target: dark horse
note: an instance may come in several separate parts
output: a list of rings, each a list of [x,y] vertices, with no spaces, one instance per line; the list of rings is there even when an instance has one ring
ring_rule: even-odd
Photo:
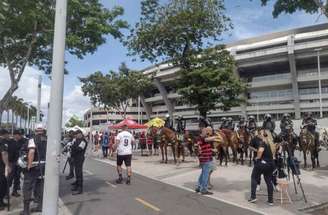
[[[160,138],[161,136],[160,146],[162,157],[162,161],[163,163],[167,163],[168,160],[167,155],[167,147],[170,146],[171,146],[172,151],[174,159],[174,162],[177,163],[176,155],[178,144],[177,136],[176,135],[174,131],[168,128],[164,127],[162,128],[160,128]],[[165,159],[164,161],[164,157],[165,155]]]
[[[302,128],[300,134],[300,148],[303,153],[304,157],[304,168],[307,168],[307,155],[309,152],[311,156],[312,166],[313,170],[316,166],[318,167],[320,166],[319,161],[318,150],[315,144],[315,135],[310,132],[305,128]]]

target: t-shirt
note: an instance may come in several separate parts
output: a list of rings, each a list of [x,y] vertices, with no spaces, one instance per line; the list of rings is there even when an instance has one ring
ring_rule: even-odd
[[[117,149],[117,154],[120,155],[128,155],[132,154],[132,142],[134,141],[134,137],[133,136],[130,132],[126,131],[122,131],[117,135],[116,140],[118,140],[119,141]]]
[[[266,142],[261,141],[259,145],[259,147],[263,147],[264,149],[264,151],[262,155],[262,159],[269,162],[273,161],[273,156],[271,150],[270,145],[265,143]]]
[[[210,143],[208,142],[204,142],[206,141],[202,138],[199,138],[198,143],[200,147],[201,153],[200,151],[199,158],[200,163],[205,163],[211,161],[212,161],[212,148]]]

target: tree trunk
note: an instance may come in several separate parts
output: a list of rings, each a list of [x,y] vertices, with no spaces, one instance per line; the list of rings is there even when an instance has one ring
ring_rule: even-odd
[[[0,127],[2,123],[2,120],[3,112],[1,110],[0,115]]]
[[[8,109],[7,112],[7,119],[6,123],[8,124],[9,123],[10,115],[9,116],[10,113]]]
[[[20,120],[19,125],[21,126],[19,126],[21,130],[22,128],[22,116],[20,114]]]
[[[12,109],[11,114],[11,134],[13,134],[14,128],[14,120],[15,114],[14,116],[14,112]]]

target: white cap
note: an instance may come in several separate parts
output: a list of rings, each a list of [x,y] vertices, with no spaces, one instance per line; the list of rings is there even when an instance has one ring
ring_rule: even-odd
[[[37,123],[35,126],[35,130],[46,130],[46,126],[42,123]]]

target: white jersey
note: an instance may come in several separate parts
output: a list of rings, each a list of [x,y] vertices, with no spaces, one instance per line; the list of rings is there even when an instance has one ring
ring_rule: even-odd
[[[117,148],[117,154],[120,155],[128,155],[132,154],[132,142],[134,141],[134,137],[133,136],[130,132],[126,131],[122,131],[117,135],[116,140],[120,141],[119,142]]]

